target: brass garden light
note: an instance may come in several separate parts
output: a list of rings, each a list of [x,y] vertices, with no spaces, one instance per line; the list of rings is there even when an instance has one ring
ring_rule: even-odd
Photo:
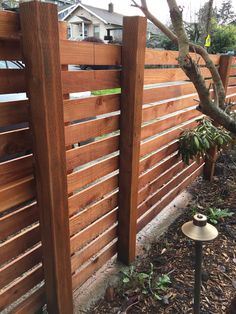
[[[186,223],[182,227],[182,232],[189,238],[195,241],[195,273],[194,296],[194,314],[200,314],[200,297],[201,285],[202,263],[202,242],[210,241],[214,239],[218,236],[218,232],[216,228],[212,225],[207,222],[207,217],[204,215],[199,213],[194,215],[193,220]]]

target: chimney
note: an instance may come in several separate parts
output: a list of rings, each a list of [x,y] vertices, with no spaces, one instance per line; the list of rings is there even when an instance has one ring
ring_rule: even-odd
[[[114,11],[114,7],[113,3],[109,3],[108,6],[108,12],[113,13]]]

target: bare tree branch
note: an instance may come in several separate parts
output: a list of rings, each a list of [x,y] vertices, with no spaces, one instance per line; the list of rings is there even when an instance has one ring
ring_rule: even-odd
[[[225,107],[225,91],[218,71],[206,50],[200,46],[189,42],[184,26],[182,16],[182,11],[175,1],[177,0],[167,0],[168,5],[169,7],[171,20],[176,33],[174,33],[154,16],[148,9],[146,0],[141,0],[141,5],[138,4],[136,0],[132,0],[133,5],[141,10],[147,18],[155,25],[173,42],[179,46],[179,55],[178,59],[179,65],[193,83],[198,93],[200,101],[200,110],[205,114],[209,116],[216,121],[235,134],[236,134],[236,122],[224,111]],[[215,97],[214,102],[210,96],[211,96],[204,79],[199,70],[198,62],[194,61],[188,51],[192,51],[200,55],[205,62],[211,74],[214,85]]]

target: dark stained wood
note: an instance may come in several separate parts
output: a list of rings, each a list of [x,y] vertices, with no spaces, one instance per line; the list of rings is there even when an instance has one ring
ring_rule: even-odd
[[[20,41],[16,40],[12,41],[7,40],[1,40],[0,43],[0,60],[14,60],[12,61],[18,60],[18,61],[22,60],[22,53],[20,45]]]
[[[31,108],[32,131],[34,140],[35,170],[37,193],[37,197],[40,219],[40,225],[42,244],[46,295],[48,311],[54,314],[73,313],[72,290],[69,233],[69,221],[67,191],[64,129],[63,104],[61,78],[61,71],[59,51],[59,37],[57,7],[53,4],[37,2],[29,2],[20,4],[20,16],[22,31],[24,35],[22,38],[24,61],[26,65],[27,77],[27,91],[29,96]]]
[[[19,14],[14,12],[6,11],[1,11],[0,14],[0,39],[17,40],[19,40],[20,36],[20,27]]]
[[[120,127],[121,131],[120,140],[120,156],[119,179],[119,200],[118,223],[118,258],[126,264],[130,264],[135,259],[136,245],[137,202],[138,190],[139,157],[140,151],[140,142],[142,111],[144,74],[145,41],[146,43],[146,27],[147,23],[145,17],[124,17],[123,43],[122,58],[122,82],[121,105],[121,110]]]
[[[0,69],[0,79],[1,83],[0,88],[0,94],[15,93],[25,92],[26,90],[25,77],[25,70],[21,69]]]
[[[211,182],[213,179],[215,169],[215,165],[217,158],[217,147],[212,147],[209,151],[205,161],[204,169],[203,173],[204,179],[208,180]],[[233,58],[232,56],[225,55],[221,55],[220,58],[219,72],[225,91],[226,93],[229,82],[229,80],[230,70]]]
[[[27,100],[23,100],[21,101],[17,101],[1,102],[0,105],[0,125],[1,127],[13,124],[18,124],[24,122],[28,122],[29,120],[29,111],[28,113],[29,108],[29,104]]]

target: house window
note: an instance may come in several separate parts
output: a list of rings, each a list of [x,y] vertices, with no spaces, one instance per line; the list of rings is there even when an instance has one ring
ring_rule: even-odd
[[[99,38],[100,38],[100,26],[98,25],[94,25],[94,37]]]
[[[67,38],[71,38],[72,36],[72,27],[70,24],[67,28]]]

